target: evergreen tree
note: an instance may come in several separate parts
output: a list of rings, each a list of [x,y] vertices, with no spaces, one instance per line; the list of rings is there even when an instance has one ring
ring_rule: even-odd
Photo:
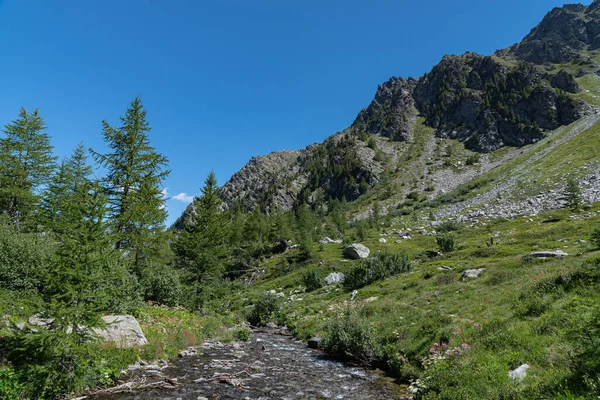
[[[164,224],[167,217],[162,190],[162,182],[170,172],[167,168],[168,160],[151,146],[148,136],[150,126],[146,119],[146,112],[139,97],[135,97],[121,121],[122,126],[116,129],[103,120],[103,136],[111,152],[103,154],[93,151],[94,157],[107,171],[107,176],[104,182],[110,205],[111,228],[115,235],[115,247],[120,250],[128,250],[132,256],[134,268],[138,274],[151,256],[150,252],[164,231]]]
[[[23,371],[37,392],[33,396],[63,397],[90,384],[88,379],[98,367],[93,345],[96,338],[94,328],[104,327],[101,313],[109,310],[128,288],[114,285],[125,272],[121,267],[110,238],[106,235],[107,225],[105,219],[107,209],[102,187],[98,183],[84,182],[61,205],[71,218],[64,221],[66,225],[56,255],[54,264],[46,278],[45,290],[46,306],[41,316],[51,321],[47,329],[40,329],[34,326],[16,330],[13,337],[9,359],[15,367]]]
[[[73,198],[82,187],[86,187],[90,183],[89,178],[92,172],[92,168],[87,162],[86,151],[83,144],[79,144],[70,157],[63,160],[55,173],[52,177],[42,198],[41,205],[41,219],[44,224],[60,235],[76,216],[70,214],[72,207]]]
[[[182,268],[188,281],[196,287],[196,295],[200,295],[203,284],[219,276],[224,270],[228,252],[228,216],[222,209],[222,203],[217,192],[218,187],[215,176],[212,171],[205,181],[204,186],[201,190],[202,194],[200,198],[195,199],[195,215],[187,221],[173,245],[178,265]]]
[[[581,206],[582,202],[581,195],[581,190],[577,182],[574,178],[570,178],[567,180],[565,198],[569,207],[573,212],[577,213],[581,211]]]
[[[4,137],[0,139],[0,210],[7,215],[16,228],[20,230],[22,224],[38,205],[40,189],[47,183],[55,167],[55,158],[52,154],[53,148],[50,143],[50,136],[42,132],[47,128],[37,109],[31,113],[22,108],[17,119],[5,126]]]

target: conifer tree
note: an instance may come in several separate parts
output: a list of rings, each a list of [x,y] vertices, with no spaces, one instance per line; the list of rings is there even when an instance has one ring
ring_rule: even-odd
[[[217,277],[223,272],[228,252],[228,225],[228,216],[222,209],[222,203],[217,192],[218,187],[215,176],[212,171],[206,179],[204,186],[201,190],[202,194],[199,198],[195,199],[195,213],[192,218],[188,219],[174,244],[174,248],[178,265],[183,269],[188,281],[196,286],[198,294],[200,286],[213,278]]]
[[[41,203],[41,219],[43,223],[54,231],[59,234],[63,233],[66,225],[70,224],[70,220],[77,217],[69,214],[72,210],[71,204],[74,197],[81,188],[90,183],[89,178],[92,172],[92,168],[87,162],[86,151],[83,144],[79,144],[70,157],[63,160],[52,177],[44,194]]]
[[[46,126],[37,109],[31,113],[22,108],[17,119],[5,126],[4,135],[0,140],[0,211],[6,214],[18,231],[22,224],[38,205],[40,189],[47,183],[55,167],[55,158],[52,154],[53,148],[50,143],[50,137],[44,132]]]
[[[41,316],[51,321],[46,330],[35,326],[15,330],[9,358],[15,367],[23,371],[38,392],[32,395],[62,398],[75,390],[79,390],[89,384],[86,380],[97,367],[95,363],[99,361],[93,352],[93,346],[96,336],[93,329],[103,327],[102,313],[109,310],[127,289],[114,284],[125,272],[118,261],[111,239],[106,233],[107,227],[105,216],[107,212],[106,198],[99,183],[86,181],[76,187],[60,206],[71,217],[64,220],[64,228],[54,264],[46,278],[45,290],[46,304]]]
[[[138,96],[132,102],[124,117],[121,117],[121,127],[116,128],[103,121],[103,136],[110,150],[106,155],[92,151],[97,162],[108,170],[104,183],[110,206],[111,228],[115,235],[115,248],[129,251],[132,256],[134,268],[138,274],[150,255],[152,244],[164,233],[164,224],[167,217],[162,190],[162,183],[170,172],[167,168],[168,160],[151,146],[148,135],[150,127],[146,119],[146,112]]]

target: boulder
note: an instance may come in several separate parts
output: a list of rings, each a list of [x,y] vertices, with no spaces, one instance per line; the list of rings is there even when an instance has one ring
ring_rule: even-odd
[[[127,315],[109,315],[101,317],[107,325],[104,329],[95,329],[94,332],[102,338],[108,341],[114,342],[117,346],[122,348],[136,346],[142,346],[147,344],[147,340],[137,320],[133,316]]]
[[[531,368],[528,364],[522,364],[522,365],[515,369],[508,372],[509,377],[516,381],[522,381],[525,377],[527,375],[527,371]]]
[[[477,269],[472,269],[464,271],[462,275],[461,280],[465,281],[463,280],[478,278],[479,276],[486,268],[481,268]]]
[[[344,278],[344,273],[334,272],[330,274],[325,278],[325,282],[329,285],[341,282]]]
[[[381,238],[377,240],[381,243],[387,243],[387,240],[385,238]]]
[[[322,347],[323,341],[324,340],[320,337],[313,337],[308,340],[308,344],[307,342],[309,348],[317,349]]]
[[[371,251],[367,247],[362,244],[351,244],[345,248],[343,253],[345,257],[354,260],[359,259],[363,259],[368,257]]]
[[[537,258],[550,258],[563,257],[568,256],[568,254],[560,250],[556,250],[558,251],[545,251],[533,252],[529,254],[530,257]]]

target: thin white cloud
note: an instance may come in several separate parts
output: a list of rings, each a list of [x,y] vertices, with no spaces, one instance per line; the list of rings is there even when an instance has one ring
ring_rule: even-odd
[[[193,201],[194,197],[193,195],[189,195],[184,192],[182,192],[172,197],[173,200],[176,200],[185,203],[190,203]]]
[[[162,204],[160,205],[160,209],[167,209],[167,206],[166,201],[168,197],[169,193],[168,192],[168,187],[165,187],[165,188],[161,190],[161,200],[163,200]]]

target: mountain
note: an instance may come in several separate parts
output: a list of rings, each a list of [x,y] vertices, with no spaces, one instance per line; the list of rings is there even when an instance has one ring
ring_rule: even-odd
[[[353,201],[365,196],[378,200],[390,199],[383,209],[398,207],[410,192],[417,192],[422,200],[434,198],[501,164],[485,162],[499,149],[529,146],[547,137],[560,128],[595,112],[589,89],[582,90],[579,82],[600,69],[600,0],[589,5],[568,5],[554,9],[519,43],[488,56],[472,53],[445,56],[430,72],[416,79],[393,77],[379,86],[371,103],[359,113],[351,126],[320,143],[311,145],[301,150],[288,150],[253,158],[220,189],[220,195],[227,207],[250,211],[257,207],[266,212],[291,210],[302,201],[317,207],[325,206],[330,199]],[[456,147],[464,160],[433,160],[434,153],[444,153]],[[456,172],[457,165],[476,164],[478,159],[484,159],[479,168]],[[355,207],[356,216],[361,217],[360,207]],[[193,212],[193,203],[184,214]],[[400,176],[411,176],[410,181]]]
[[[570,4],[559,8],[555,8],[545,16],[541,23],[537,26],[520,42],[504,52],[521,60],[537,64],[544,64],[548,63],[559,64],[570,62],[576,62],[583,66],[593,65],[585,51],[596,50],[600,48],[600,1],[596,0],[589,7],[579,4]]]

